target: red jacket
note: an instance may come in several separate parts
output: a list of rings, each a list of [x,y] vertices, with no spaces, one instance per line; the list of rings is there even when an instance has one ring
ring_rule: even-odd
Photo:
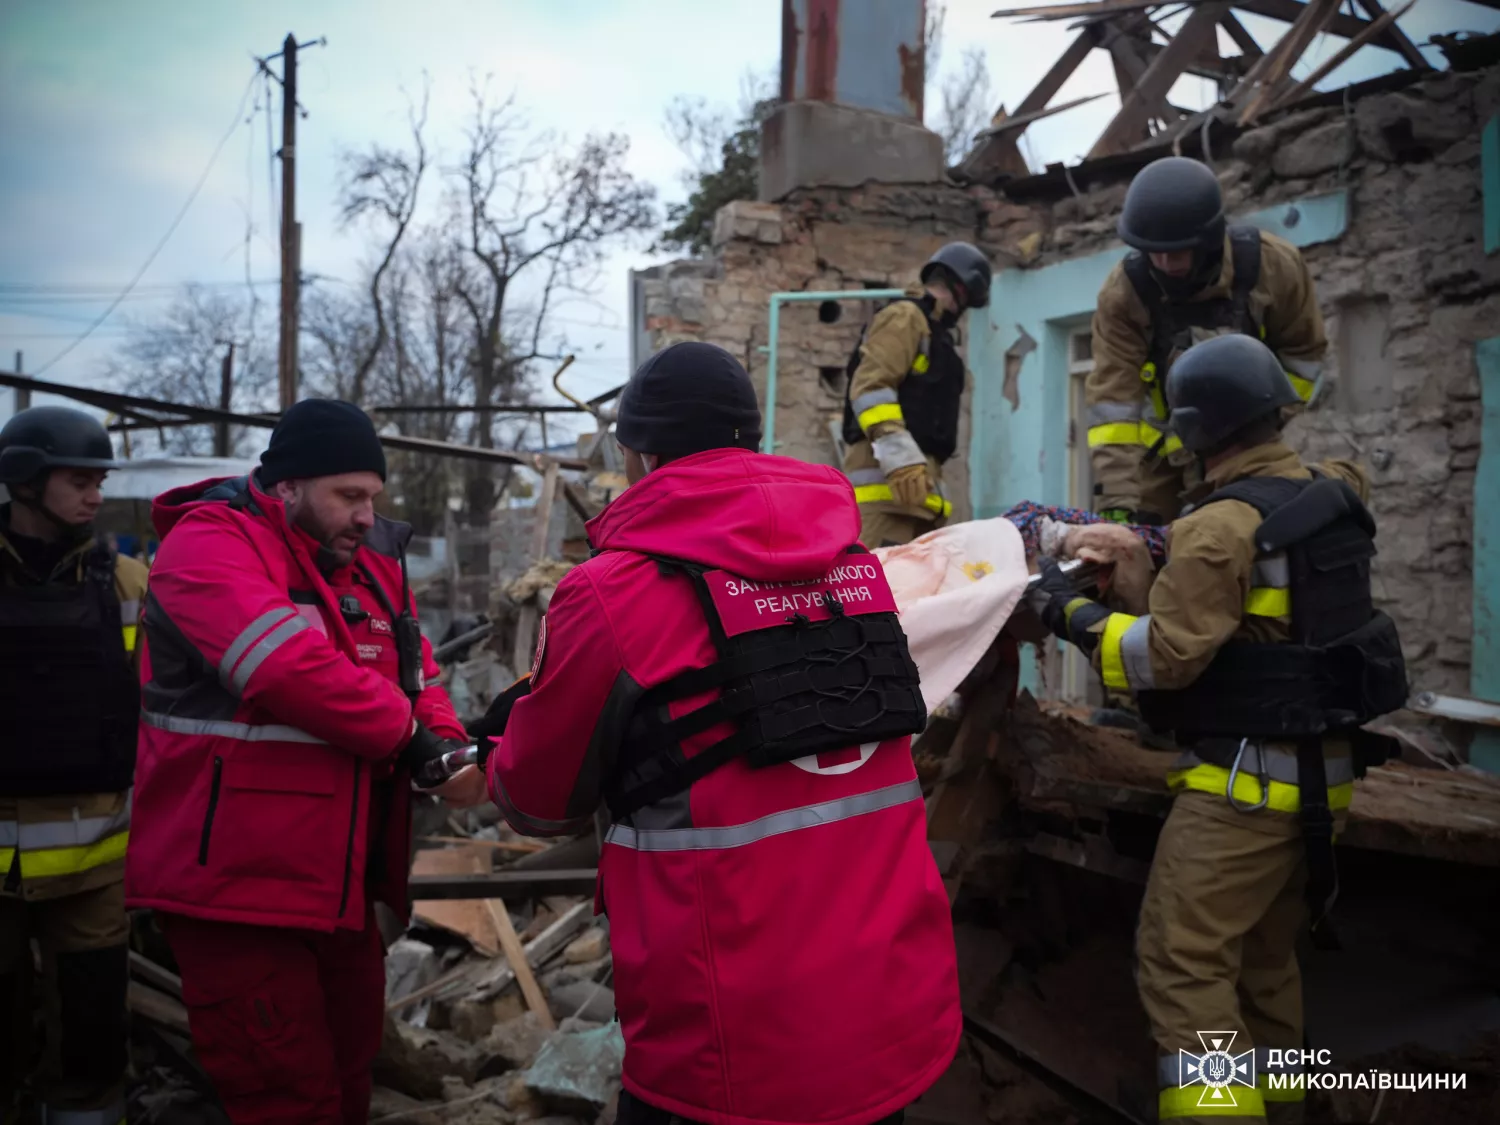
[[[953,1059],[962,1029],[948,900],[925,838],[925,815],[907,737],[878,745],[756,769],[735,758],[682,794],[646,808],[610,830],[600,862],[599,903],[609,914],[617,1006],[626,1042],[623,1083],[635,1096],[675,1114],[712,1125],[864,1125],[907,1105],[935,1081]],[[703,610],[686,578],[664,574],[642,551],[703,563],[756,582],[821,579],[857,539],[859,516],[850,485],[835,469],[735,450],[717,450],[669,463],[633,486],[588,526],[591,542],[604,552],[567,574],[550,601],[529,695],[517,702],[490,762],[491,793],[513,827],[536,836],[584,829],[611,771],[618,735],[644,690],[716,659]],[[721,726],[687,742],[690,753],[726,734]]]
[[[366,922],[367,890],[405,916],[410,836],[410,777],[392,761],[412,730],[413,714],[441,736],[465,737],[443,689],[434,683],[413,704],[400,689],[390,616],[357,565],[323,576],[316,567],[317,543],[288,524],[282,503],[239,480],[212,480],[158,496],[152,516],[161,541],[144,609],[143,694],[132,828],[126,867],[127,903],[207,919],[316,929],[359,928]],[[403,588],[398,555],[410,528],[379,518],[355,560],[367,567],[394,608]],[[351,594],[370,617],[350,626],[339,611],[339,598]],[[440,673],[424,641],[424,675],[430,683]]]

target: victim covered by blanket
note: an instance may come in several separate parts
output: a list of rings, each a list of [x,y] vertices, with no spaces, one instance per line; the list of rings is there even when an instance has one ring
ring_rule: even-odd
[[[1148,574],[1165,560],[1167,541],[1163,528],[1131,526],[1127,529],[1080,510],[1026,503],[1018,505],[1000,518],[954,524],[928,533],[904,545],[876,549],[895,598],[912,657],[921,672],[922,690],[929,714],[957,688],[997,638],[1022,598],[1037,555],[1045,551],[1061,557],[1088,557],[1111,564],[1129,553],[1118,540],[1122,537],[1140,554],[1140,568]],[[1136,601],[1135,581],[1123,582],[1119,593],[1128,602]]]

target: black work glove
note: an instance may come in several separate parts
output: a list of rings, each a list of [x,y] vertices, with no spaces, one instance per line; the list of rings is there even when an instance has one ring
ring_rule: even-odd
[[[529,674],[515,682],[493,700],[484,717],[467,728],[469,734],[479,746],[482,763],[486,761],[492,748],[487,739],[497,739],[503,735],[511,712],[516,702],[530,693],[531,681]]]
[[[441,784],[447,780],[449,775],[438,765],[441,759],[447,752],[464,749],[467,744],[456,740],[442,738],[418,721],[411,737],[396,759],[397,763],[406,767],[419,787],[430,788]]]
[[[1099,634],[1092,628],[1110,616],[1110,611],[1102,605],[1077,593],[1068,577],[1062,571],[1054,559],[1044,557],[1039,560],[1041,580],[1029,596],[1041,620],[1053,634],[1063,640],[1074,644],[1090,656],[1099,643]]]

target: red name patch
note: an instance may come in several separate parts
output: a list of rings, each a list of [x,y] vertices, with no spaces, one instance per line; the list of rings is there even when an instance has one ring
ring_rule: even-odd
[[[719,571],[706,572],[704,576],[726,633],[730,636],[786,624],[791,617],[799,614],[813,621],[826,621],[834,615],[827,605],[830,598],[837,600],[847,614],[895,613],[897,608],[879,560],[874,555],[859,555],[833,568],[823,579],[806,582],[756,582]]]
[[[390,635],[392,630],[390,622],[380,617],[372,616],[369,619],[369,630],[374,633]]]

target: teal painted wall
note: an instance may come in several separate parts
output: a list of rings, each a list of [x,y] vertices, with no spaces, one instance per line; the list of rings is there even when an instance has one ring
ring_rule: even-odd
[[[1068,497],[1070,446],[1067,335],[1091,317],[1099,290],[1112,267],[1124,256],[1127,248],[1119,247],[1034,270],[1008,269],[996,276],[986,318],[972,327],[968,358],[975,377],[971,415],[970,494],[974,519],[996,518],[1021,500],[1063,505]],[[1342,189],[1238,216],[1235,221],[1253,224],[1303,247],[1339,238],[1348,227],[1348,192]],[[1037,346],[1022,358],[1016,382],[1016,407],[1004,396],[1005,354],[1026,333]],[[1035,667],[1024,667],[1022,683],[1036,690]]]

